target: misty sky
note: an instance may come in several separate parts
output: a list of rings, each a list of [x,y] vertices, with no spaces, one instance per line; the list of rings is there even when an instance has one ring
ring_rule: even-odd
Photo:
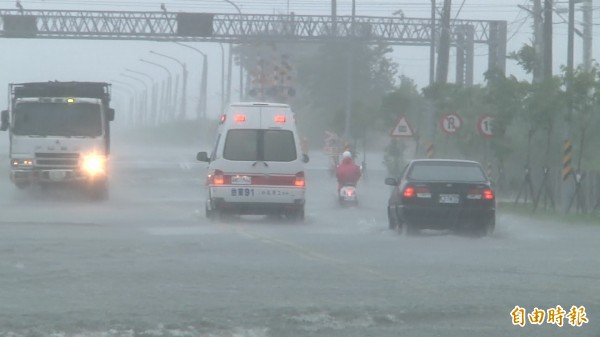
[[[175,74],[181,74],[181,68],[177,63],[149,54],[150,49],[173,56],[188,64],[190,70],[189,89],[189,116],[193,112],[198,98],[201,57],[196,52],[169,42],[17,39],[16,39],[0,39],[0,63],[3,69],[0,73],[0,85],[15,82],[57,80],[123,81],[141,89],[141,84],[120,75],[126,68],[147,73],[159,82],[166,78],[164,70],[139,62],[141,57],[167,66]],[[27,9],[133,10],[140,11],[159,11],[163,1],[169,11],[235,13],[233,6],[221,0],[180,0],[170,1],[104,0],[98,1],[76,0],[21,0],[22,5]],[[531,19],[526,12],[516,6],[529,4],[530,0],[466,0],[457,17],[463,19],[488,19],[508,21],[509,52],[517,49],[531,38]],[[330,2],[325,0],[235,0],[243,13],[285,14],[288,10],[300,14],[319,14],[326,15],[330,13]],[[400,8],[406,17],[428,17],[430,9],[429,0],[372,0],[356,0],[357,15],[376,16],[389,16]],[[428,84],[428,47],[396,47],[392,58],[398,63],[400,73],[415,79],[420,87]],[[220,105],[220,93],[221,51],[217,43],[192,43],[209,55],[209,115],[217,116]],[[557,72],[566,59],[567,27],[560,17],[555,17],[554,66]],[[487,45],[475,45],[475,81],[480,83],[487,66]],[[594,26],[594,58],[598,58],[600,47],[600,27]],[[350,14],[351,1],[338,0],[338,15]],[[115,87],[115,105],[119,108],[125,108],[123,90]],[[507,72],[521,77],[525,76],[514,62],[508,61]],[[575,62],[581,63],[581,38],[575,37]],[[15,9],[15,1],[0,0],[0,9]],[[238,97],[236,76],[238,72],[233,70],[233,99]],[[593,18],[596,24],[600,23],[600,6],[595,5]],[[453,17],[455,17],[463,1],[453,0]],[[6,96],[0,95],[0,105],[4,108],[6,104]],[[558,1],[556,7],[566,7],[566,3]],[[450,69],[450,81],[454,78],[452,63]],[[581,12],[577,12],[578,26],[581,21]]]

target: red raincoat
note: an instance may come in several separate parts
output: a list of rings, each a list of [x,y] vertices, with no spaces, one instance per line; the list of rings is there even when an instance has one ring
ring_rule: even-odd
[[[336,175],[338,182],[338,190],[345,185],[350,185],[355,186],[360,178],[361,174],[360,167],[353,162],[352,158],[344,158],[341,164],[337,167],[336,171]]]

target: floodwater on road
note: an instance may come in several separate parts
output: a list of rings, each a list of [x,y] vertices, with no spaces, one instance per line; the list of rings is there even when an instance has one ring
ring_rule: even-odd
[[[496,233],[490,238],[474,239],[433,231],[407,238],[387,229],[386,203],[390,188],[383,184],[385,174],[377,156],[372,156],[368,179],[358,184],[359,207],[342,208],[336,204],[336,183],[327,171],[326,158],[315,152],[307,166],[307,193],[306,222],[299,224],[269,217],[247,216],[211,222],[204,218],[206,164],[194,162],[196,149],[155,148],[151,153],[132,147],[114,150],[111,165],[110,200],[94,203],[71,189],[33,189],[18,192],[7,179],[0,179],[0,336],[425,336],[600,336],[600,293],[599,226],[535,221],[499,211]],[[549,310],[559,305],[568,313],[572,306],[585,307],[589,322],[574,328],[565,320],[563,328],[552,324],[513,326],[511,312],[517,305],[529,313],[535,309]],[[0,176],[7,177],[7,165],[0,166]]]

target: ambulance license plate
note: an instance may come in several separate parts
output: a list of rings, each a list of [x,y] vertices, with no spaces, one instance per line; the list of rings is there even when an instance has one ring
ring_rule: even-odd
[[[254,193],[254,189],[252,188],[232,188],[231,191],[231,196],[238,197],[251,197],[255,195]]]

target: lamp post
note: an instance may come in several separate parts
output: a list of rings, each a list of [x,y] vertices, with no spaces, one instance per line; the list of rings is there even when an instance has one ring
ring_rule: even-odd
[[[129,119],[129,123],[130,125],[134,125],[135,119],[136,101],[135,97],[136,95],[136,91],[134,87],[124,82],[116,81],[114,80],[110,82],[117,88],[117,90],[123,89],[122,90],[126,91],[129,96],[130,101],[129,104],[129,114],[128,112]]]
[[[143,121],[145,120],[147,108],[148,94],[148,87],[146,82],[136,77],[123,73],[120,74],[120,75],[127,78],[132,79],[143,85],[144,89],[142,103],[143,101],[142,107],[140,112],[140,116],[139,118]]]
[[[201,79],[200,90],[201,91],[198,106],[198,110],[197,117],[198,119],[202,118],[206,118],[207,110],[207,80],[208,62],[206,54],[200,50],[196,48],[179,42],[174,42],[181,46],[186,47],[200,53],[203,57],[202,75]]]
[[[349,44],[349,51],[347,59],[346,80],[346,104],[345,115],[344,138],[348,141],[351,135],[351,127],[352,125],[351,120],[353,111],[352,108],[352,101],[354,98],[354,82],[353,84],[354,78],[354,54],[353,56],[355,42],[354,41],[354,26],[356,6],[355,5],[355,0],[352,0],[352,7],[350,28],[351,40]]]
[[[170,106],[173,102],[171,100],[172,75],[171,71],[166,67],[160,64],[150,61],[143,59],[138,59],[142,62],[158,67],[162,69],[168,74],[166,90],[163,85],[163,114],[167,114],[167,112]]]
[[[430,27],[431,33],[430,48],[429,79],[429,85],[432,86],[435,80],[435,52],[436,48],[435,46],[436,24],[436,0],[431,0],[431,29]]]
[[[187,69],[186,64],[175,58],[164,54],[153,51],[150,51],[152,54],[166,58],[176,62],[182,67],[182,94],[180,108],[180,114],[179,119],[181,120],[185,119],[187,110],[186,104],[187,98],[187,83],[188,73]]]
[[[239,76],[239,100],[242,101],[243,97],[243,69],[241,53],[240,53]],[[234,2],[230,0],[222,0],[232,5],[237,11],[240,17],[239,23],[240,27],[240,33],[242,33],[243,27],[243,22],[241,9]],[[229,64],[228,74],[229,78],[229,87],[230,87],[231,79],[231,61]],[[231,56],[231,44],[230,46],[230,58]]]
[[[222,43],[219,43],[219,44],[221,51],[221,56],[222,60],[221,61],[221,103],[220,114],[224,113],[225,97],[225,59],[224,48]]]
[[[158,107],[157,106],[158,102],[157,95],[157,87],[153,77],[145,73],[127,68],[125,68],[125,71],[135,74],[137,74],[149,79],[152,86],[152,92],[151,103],[152,105],[151,110],[152,110],[151,114],[151,118],[155,118],[157,111]]]

